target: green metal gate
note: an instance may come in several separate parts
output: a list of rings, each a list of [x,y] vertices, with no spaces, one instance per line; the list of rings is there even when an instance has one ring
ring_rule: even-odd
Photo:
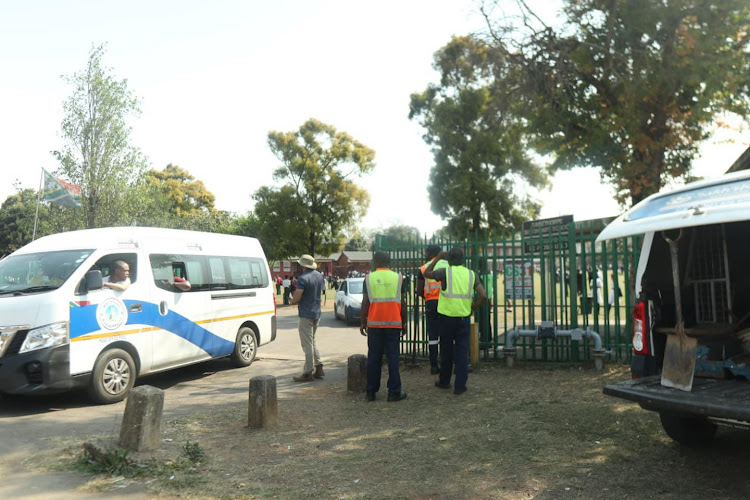
[[[424,252],[429,244],[438,244],[444,251],[458,245],[464,249],[467,265],[480,276],[491,297],[475,314],[474,320],[479,324],[481,357],[486,360],[501,358],[506,331],[513,328],[534,329],[543,321],[552,321],[559,329],[590,328],[599,334],[610,361],[629,362],[631,354],[632,308],[632,288],[640,247],[640,236],[595,244],[596,237],[609,219],[578,222],[564,220],[564,224],[515,233],[498,238],[479,233],[461,240],[451,240],[438,237],[395,241],[383,235],[376,235],[375,251],[389,251],[393,268],[405,276],[404,285],[407,289],[408,330],[401,343],[402,355],[412,359],[427,357],[428,345],[422,299],[416,294],[415,285],[420,266],[425,263]],[[568,338],[542,339],[518,337],[516,359],[530,361],[583,361],[591,359],[592,342],[587,339],[579,342]]]

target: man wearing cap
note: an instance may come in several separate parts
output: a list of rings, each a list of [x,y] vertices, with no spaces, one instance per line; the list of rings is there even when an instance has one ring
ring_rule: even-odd
[[[298,264],[305,269],[297,280],[297,287],[292,298],[291,305],[298,304],[298,312],[299,318],[298,329],[301,343],[305,356],[305,362],[303,372],[300,376],[295,376],[294,380],[298,382],[309,382],[324,376],[323,367],[315,341],[315,335],[321,315],[321,296],[325,286],[322,274],[316,271],[317,265],[313,257],[306,254],[299,257]]]

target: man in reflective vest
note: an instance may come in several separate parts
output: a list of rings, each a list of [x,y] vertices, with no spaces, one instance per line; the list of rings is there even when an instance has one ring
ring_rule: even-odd
[[[389,375],[387,383],[388,393],[387,401],[401,401],[408,396],[402,389],[399,368],[399,345],[400,337],[405,330],[406,318],[406,309],[405,298],[402,292],[403,277],[390,269],[390,257],[388,252],[374,252],[373,259],[375,270],[365,277],[366,290],[361,307],[361,318],[360,333],[368,338],[368,344],[366,397],[367,401],[374,401],[379,388],[382,368],[382,357],[385,352]]]
[[[417,280],[417,292],[425,301],[424,305],[426,321],[426,326],[429,342],[429,359],[431,366],[431,374],[439,374],[439,358],[438,354],[439,336],[439,330],[438,299],[440,294],[441,284],[436,280],[424,278],[424,272],[427,267],[432,261],[437,260],[437,256],[441,250],[439,245],[432,244],[426,247],[425,253],[426,263],[420,267],[420,271]],[[444,268],[448,265],[445,260],[441,260],[435,264],[434,270]]]
[[[463,248],[453,247],[447,255],[448,267],[434,271],[435,261],[430,263],[424,273],[425,278],[434,279],[442,283],[438,306],[440,333],[441,367],[439,378],[435,383],[437,387],[447,389],[451,387],[450,383],[453,365],[455,362],[455,371],[454,394],[459,395],[465,393],[468,378],[470,322],[472,313],[486,300],[486,291],[474,272],[464,267],[464,257]],[[446,257],[446,252],[439,252],[438,260]],[[474,300],[474,291],[478,296]]]

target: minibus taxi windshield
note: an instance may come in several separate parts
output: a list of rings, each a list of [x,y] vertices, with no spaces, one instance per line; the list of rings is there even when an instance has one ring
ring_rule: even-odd
[[[38,293],[54,290],[60,287],[91,254],[94,250],[88,249],[80,250],[66,250],[12,255],[0,261],[0,295],[23,293]]]

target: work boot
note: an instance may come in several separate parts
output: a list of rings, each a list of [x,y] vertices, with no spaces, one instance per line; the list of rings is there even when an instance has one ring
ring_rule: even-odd
[[[407,397],[407,393],[403,392],[399,392],[401,393],[389,393],[387,399],[388,402],[400,401],[406,399]]]
[[[437,363],[433,363],[432,365],[431,363],[431,375],[439,374],[440,372],[439,366]]]
[[[315,379],[312,372],[308,373],[303,373],[302,375],[293,377],[293,380],[297,382],[311,382],[315,380]]]
[[[314,378],[322,378],[326,375],[325,374],[323,370],[323,364],[320,364],[315,366],[315,370],[314,375],[313,373]]]
[[[366,394],[366,401],[371,402],[375,401],[376,397],[376,393],[373,391],[367,391]]]

